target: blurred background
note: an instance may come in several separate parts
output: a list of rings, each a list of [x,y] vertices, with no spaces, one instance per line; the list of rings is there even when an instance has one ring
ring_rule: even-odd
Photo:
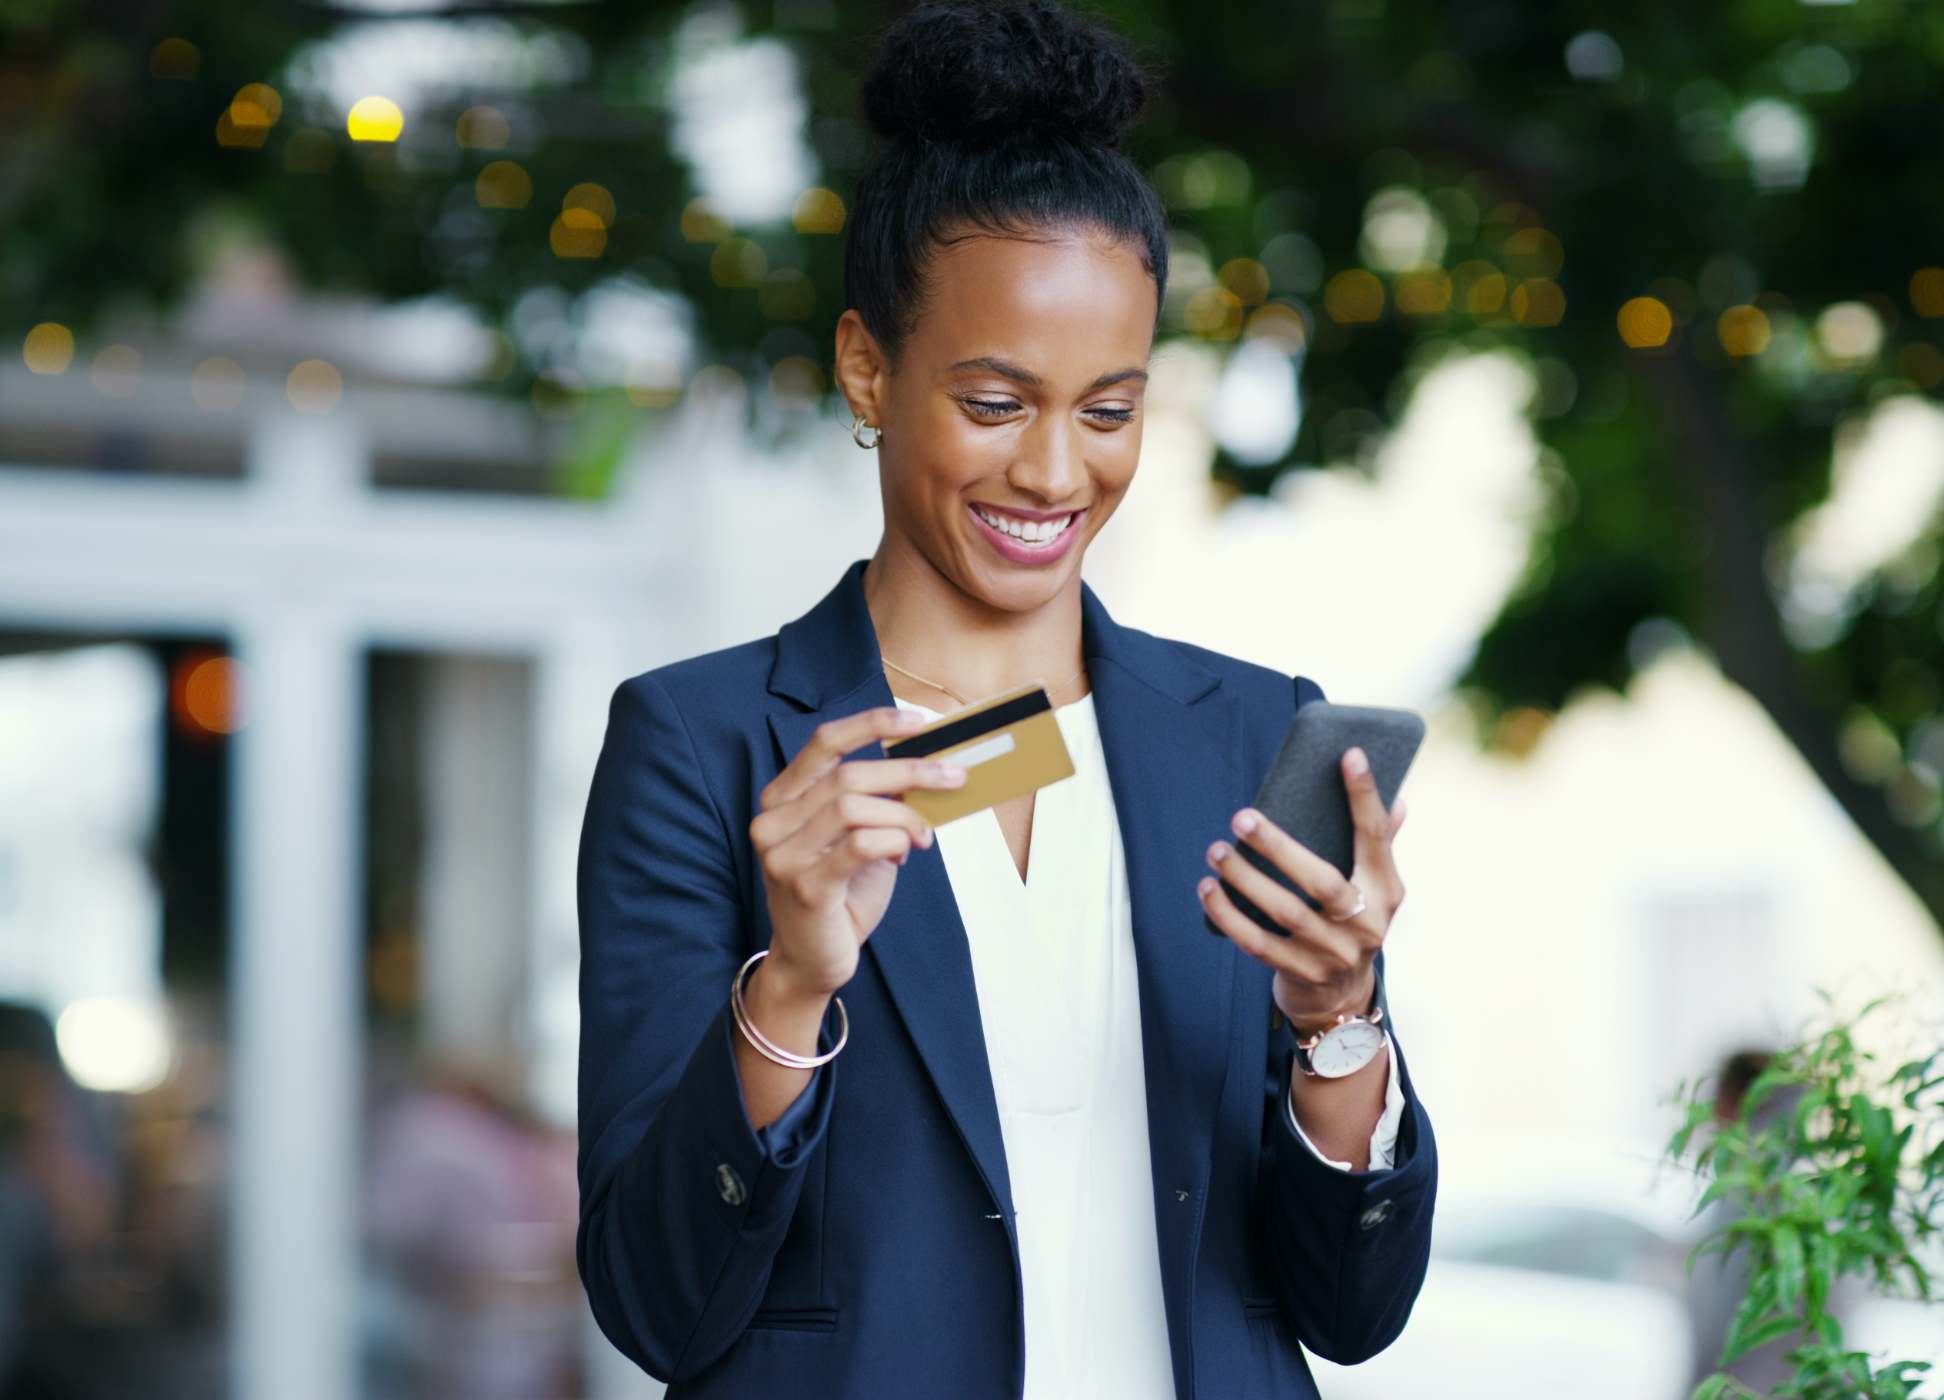
[[[0,1397],[559,1400],[660,1394],[594,1333],[574,1276],[575,839],[611,688],[640,669],[765,634],[810,606],[879,533],[875,477],[827,383],[849,186],[872,152],[853,94],[890,7],[854,0],[496,3],[11,0],[0,6],[0,308],[0,428]],[[1088,573],[1119,619],[1315,677],[1335,699],[1421,708],[1433,721],[1399,851],[1413,892],[1392,940],[1392,1001],[1447,1161],[1433,1276],[1403,1341],[1365,1368],[1318,1368],[1326,1400],[1550,1396],[1674,1400],[1720,1340],[1720,1289],[1687,1278],[1691,1189],[1657,1161],[1677,1085],[1780,1042],[1820,1004],[1892,995],[1912,1044],[1944,1024],[1944,593],[1938,580],[1944,497],[1944,6],[1925,0],[1537,3],[1532,0],[1115,0],[1098,8],[1154,61],[1157,97],[1129,139],[1170,205],[1175,239],[1141,477]],[[1944,1352],[1944,1320],[1913,1304],[1857,1296],[1851,1336],[1914,1357]]]

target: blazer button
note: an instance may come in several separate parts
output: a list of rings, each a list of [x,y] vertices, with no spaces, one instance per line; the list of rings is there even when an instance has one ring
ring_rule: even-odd
[[[739,1206],[746,1200],[746,1191],[743,1182],[737,1172],[728,1163],[722,1163],[715,1170],[715,1180],[717,1192],[722,1200],[731,1207]]]
[[[1365,1210],[1359,1218],[1359,1229],[1367,1232],[1384,1223],[1393,1213],[1394,1205],[1391,1200],[1385,1199]]]

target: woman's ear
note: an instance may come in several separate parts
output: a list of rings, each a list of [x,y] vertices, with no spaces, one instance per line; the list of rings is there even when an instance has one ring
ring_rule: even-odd
[[[883,424],[882,410],[888,390],[888,364],[880,346],[855,309],[845,310],[836,328],[834,378],[853,415],[862,417],[867,424],[881,428]]]

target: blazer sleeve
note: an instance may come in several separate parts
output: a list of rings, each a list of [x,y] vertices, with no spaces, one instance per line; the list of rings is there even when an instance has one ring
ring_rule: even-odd
[[[1286,1105],[1293,1051],[1271,1056],[1271,1078],[1276,1087],[1266,1121],[1265,1226],[1267,1263],[1275,1291],[1303,1344],[1316,1355],[1343,1365],[1359,1364],[1380,1352],[1400,1335],[1423,1283],[1428,1263],[1436,1179],[1436,1152],[1430,1122],[1414,1092],[1400,1045],[1396,1047],[1406,1104],[1391,1170],[1347,1173],[1323,1162],[1299,1137]]]
[[[743,1107],[727,1003],[730,981],[755,945],[756,931],[736,865],[740,823],[715,799],[683,715],[653,675],[627,682],[615,696],[583,830],[578,886],[581,939],[580,1185],[579,1270],[597,1321],[615,1346],[657,1378],[675,1382],[717,1361],[742,1334],[758,1305],[802,1187],[806,1163],[826,1129],[835,1083],[835,1063],[815,1075],[808,1113],[784,1135],[752,1130]]]
[[[1401,1043],[1392,1035],[1406,1103],[1390,1170],[1350,1173],[1326,1164],[1299,1136],[1287,1105],[1294,1055],[1276,1039],[1269,1057],[1264,1127],[1263,1201],[1267,1262],[1274,1290],[1303,1344],[1318,1356],[1343,1365],[1359,1364],[1383,1350],[1401,1333],[1422,1286],[1428,1264],[1437,1173],[1436,1152],[1430,1121],[1413,1089]],[[1305,677],[1295,678],[1296,707],[1324,699],[1322,689]]]

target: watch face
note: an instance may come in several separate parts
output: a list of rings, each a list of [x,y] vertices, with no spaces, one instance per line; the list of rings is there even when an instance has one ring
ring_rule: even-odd
[[[1363,1020],[1354,1020],[1332,1028],[1309,1054],[1315,1075],[1331,1078],[1347,1076],[1366,1066],[1384,1047],[1384,1032],[1379,1026]]]

